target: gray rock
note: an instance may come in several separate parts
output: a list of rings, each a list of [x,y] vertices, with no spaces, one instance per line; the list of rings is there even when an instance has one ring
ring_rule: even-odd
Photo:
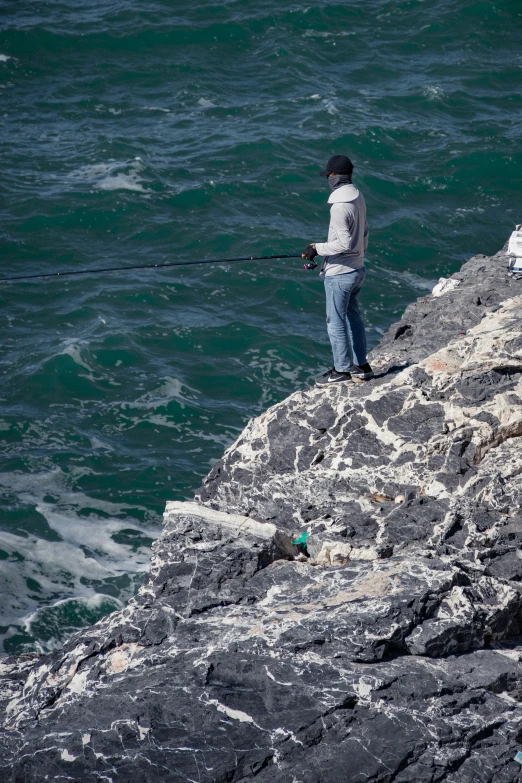
[[[154,545],[149,576],[133,601],[48,655],[3,659],[0,668],[0,780],[12,783],[38,783],[48,780],[228,783],[255,780],[259,783],[510,783],[522,780],[522,768],[513,759],[522,745],[522,461],[522,284],[508,278],[504,256],[472,258],[454,278],[461,284],[437,298],[427,297],[412,304],[371,356],[378,377],[360,386],[299,391],[249,424],[206,479],[195,503],[167,503],[163,533]],[[305,544],[291,543],[305,531],[309,535]]]

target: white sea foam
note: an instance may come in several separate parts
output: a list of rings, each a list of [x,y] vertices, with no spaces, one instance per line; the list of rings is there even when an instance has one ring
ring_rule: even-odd
[[[81,346],[88,345],[88,341],[83,341],[74,338],[70,339],[63,340],[63,349],[55,355],[67,355],[72,359],[74,363],[92,373],[94,369],[82,358],[81,351]]]
[[[117,116],[123,113],[123,109],[117,109],[113,107],[108,107],[103,104],[97,104],[95,107],[95,111],[101,113],[106,111],[116,116]]]
[[[74,627],[69,629],[63,627],[64,623],[60,615],[68,609],[76,610],[76,614],[83,614],[82,610],[92,613],[108,605],[113,610],[123,608],[123,603],[115,597],[102,594],[96,594],[88,597],[80,595],[73,596],[50,603],[35,610],[22,619],[20,623],[25,632],[29,634],[33,633],[33,625],[38,624],[44,625],[48,633],[54,631],[56,635],[52,634],[50,639],[46,640],[46,649],[52,649],[62,645],[61,633],[56,634],[57,626],[62,630],[74,630]],[[43,646],[39,645],[41,650]]]
[[[209,100],[204,98],[200,98],[198,101],[198,105],[202,107],[203,108],[215,108],[216,106],[213,102]]]
[[[404,282],[412,288],[422,293],[431,291],[437,280],[425,278],[412,272],[393,270],[382,266],[379,271],[382,272],[392,285],[401,286]]]
[[[257,351],[248,352],[254,354],[248,366],[254,368],[259,369],[264,377],[278,376],[290,381],[293,383],[297,383],[301,375],[303,368],[297,366],[293,368],[282,360],[279,356],[276,349],[269,349],[262,357],[256,356]]]
[[[413,273],[405,271],[400,272],[393,272],[413,288],[421,292],[431,291],[437,280],[427,279]]]
[[[432,85],[426,85],[422,87],[422,93],[430,100],[440,100],[446,96],[443,90],[440,86]]]
[[[333,100],[331,99],[324,99],[322,102],[327,110],[328,114],[335,115],[339,113],[339,111],[336,106]]]
[[[141,553],[132,553],[130,547],[118,544],[110,538],[111,533],[117,532],[114,524],[109,524],[106,533],[101,530],[102,525],[111,520],[82,519],[71,512],[62,516],[63,524],[59,524],[55,517],[49,520],[63,531],[67,528],[68,541],[50,541],[32,536],[26,538],[0,531],[0,548],[9,554],[9,558],[3,561],[0,573],[0,587],[3,598],[0,616],[0,625],[13,625],[18,623],[21,616],[26,616],[42,605],[46,606],[58,595],[62,598],[91,598],[98,593],[92,582],[102,583],[127,573],[131,574],[146,571],[151,560],[148,550]],[[120,529],[136,527],[135,523],[128,520],[123,524],[120,519]],[[34,586],[26,580],[33,580]]]
[[[82,167],[72,172],[70,176],[73,180],[89,183],[93,188],[106,191],[119,190],[127,190],[139,192],[147,192],[143,185],[143,180],[140,174],[145,168],[140,158],[136,157],[133,162],[97,164]]]
[[[121,189],[126,190],[142,192],[145,190],[142,184],[138,181],[138,177],[136,175],[116,174],[118,175],[108,177],[99,182],[96,187],[102,190],[108,191]]]
[[[130,419],[133,424],[137,425],[146,421],[151,424],[176,430],[178,432],[182,432],[183,426],[167,417],[166,415],[158,414],[154,414],[137,417],[133,417]]]
[[[140,408],[153,409],[164,406],[172,400],[176,400],[181,403],[193,403],[195,398],[199,394],[196,390],[188,386],[177,378],[168,376],[163,379],[164,381],[161,386],[154,390],[146,393],[131,403],[127,403],[124,407],[136,407]],[[192,396],[186,392],[192,392]]]
[[[307,38],[322,38],[341,37],[352,36],[356,35],[356,31],[339,31],[333,32],[310,30],[306,30],[302,35],[302,37]]]
[[[12,59],[11,57],[4,54],[0,54],[0,62],[6,62],[11,59]]]
[[[482,214],[485,210],[484,208],[476,206],[477,207],[465,208],[455,208],[455,216],[462,218],[467,218],[470,213]]]
[[[97,437],[91,435],[91,445],[93,450],[102,449],[108,451],[114,451],[114,448],[110,445],[104,442]]]
[[[88,602],[90,606],[96,606],[96,601],[113,600],[115,605],[131,596],[122,593],[118,599],[106,596],[96,585],[126,574],[134,575],[148,570],[151,554],[146,546],[134,552],[132,546],[116,542],[112,536],[130,528],[138,534],[155,537],[159,529],[157,525],[144,523],[132,516],[136,511],[136,506],[97,499],[69,488],[69,482],[79,479],[56,469],[35,474],[15,473],[0,475],[0,488],[15,493],[23,505],[32,506],[41,515],[60,540],[49,540],[34,534],[22,535],[0,530],[0,549],[8,554],[0,570],[0,591],[3,597],[0,609],[0,626],[20,625],[20,617],[25,617],[27,622],[46,607],[52,607],[61,601],[74,600]],[[88,509],[92,512],[87,517],[77,514],[78,509]],[[48,495],[59,498],[58,503],[46,499]]]

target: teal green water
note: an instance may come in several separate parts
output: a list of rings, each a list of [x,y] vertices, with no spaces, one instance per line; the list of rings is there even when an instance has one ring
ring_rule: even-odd
[[[3,1],[0,40],[1,247],[3,275],[233,255],[291,253],[327,236],[326,184],[316,174],[332,153],[346,153],[355,160],[355,181],[367,198],[370,223],[369,273],[363,299],[372,346],[406,305],[475,253],[496,253],[520,218],[522,93],[521,4],[498,0],[356,0],[340,4],[240,0],[187,6],[179,1],[93,0]],[[166,499],[190,499],[205,474],[250,418],[300,387],[330,364],[321,281],[295,260],[47,280],[0,287],[1,389],[0,633],[5,651],[50,648],[74,630],[128,601],[146,570]]]

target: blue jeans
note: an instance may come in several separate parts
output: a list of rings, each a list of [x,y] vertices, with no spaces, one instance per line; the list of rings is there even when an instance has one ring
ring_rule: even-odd
[[[367,363],[365,330],[359,308],[358,295],[365,278],[366,272],[365,267],[354,271],[324,278],[326,297],[327,329],[332,348],[335,369],[339,372],[348,372],[353,364],[360,366]]]

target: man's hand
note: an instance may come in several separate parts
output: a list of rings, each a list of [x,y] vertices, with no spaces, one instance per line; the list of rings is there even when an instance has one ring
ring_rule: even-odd
[[[318,254],[316,250],[315,245],[314,243],[310,243],[302,254],[302,258],[304,258],[308,260],[309,261],[313,261],[313,260]]]

